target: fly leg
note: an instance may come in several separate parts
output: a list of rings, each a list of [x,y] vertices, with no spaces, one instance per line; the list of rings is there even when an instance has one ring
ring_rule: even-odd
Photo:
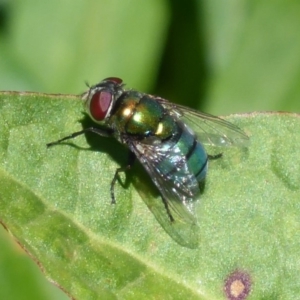
[[[174,222],[174,219],[171,213],[169,208],[168,203],[164,197],[162,197],[162,200],[164,204],[166,211],[170,219],[171,223]]]
[[[135,154],[132,152],[129,153],[128,161],[127,165],[123,167],[117,168],[115,172],[114,176],[112,180],[110,189],[111,197],[111,203],[114,204],[116,203],[115,198],[114,187],[115,189],[115,184],[118,178],[120,172],[125,172],[131,169],[136,158]]]
[[[223,155],[223,153],[219,153],[215,155],[209,155],[208,153],[208,159],[213,160],[221,158]]]
[[[109,137],[112,135],[112,131],[110,131],[98,128],[93,127],[89,127],[80,131],[72,133],[72,134],[61,139],[56,141],[52,142],[46,144],[47,148],[57,145],[66,140],[75,138],[76,137],[80,135],[84,134],[88,132],[92,132],[104,137]]]

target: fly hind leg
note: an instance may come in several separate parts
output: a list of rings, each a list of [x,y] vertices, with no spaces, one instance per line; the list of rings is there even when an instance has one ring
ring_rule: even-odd
[[[213,160],[221,158],[223,155],[223,153],[219,153],[215,155],[209,155],[208,153],[208,158],[209,160]]]
[[[172,224],[174,221],[174,217],[173,217],[169,208],[169,206],[167,201],[162,195],[162,200],[164,204],[165,208],[171,222]]]
[[[135,154],[132,152],[129,153],[128,161],[127,165],[123,167],[117,168],[115,172],[114,176],[112,180],[110,188],[111,198],[111,203],[114,204],[116,203],[115,196],[115,191],[114,193],[115,188],[115,184],[119,176],[119,173],[124,172],[125,172],[131,169],[136,158]]]

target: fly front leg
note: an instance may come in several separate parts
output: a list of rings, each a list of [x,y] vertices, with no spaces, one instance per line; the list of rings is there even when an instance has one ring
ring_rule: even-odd
[[[61,139],[50,143],[46,144],[47,148],[48,148],[61,143],[62,142],[66,140],[72,139],[80,135],[84,134],[88,132],[92,132],[104,137],[108,137],[112,136],[113,132],[110,130],[106,130],[98,128],[93,127],[89,127],[80,131],[72,133],[72,134]]]
[[[128,161],[127,165],[123,167],[117,168],[115,172],[114,176],[112,180],[110,189],[111,195],[111,203],[114,204],[116,203],[115,198],[114,187],[115,189],[115,184],[118,178],[120,172],[125,172],[131,169],[133,165],[136,158],[135,154],[132,152],[129,153]]]

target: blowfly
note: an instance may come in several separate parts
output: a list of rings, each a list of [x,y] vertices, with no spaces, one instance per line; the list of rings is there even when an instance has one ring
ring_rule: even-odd
[[[194,248],[198,246],[198,229],[195,206],[200,194],[199,184],[204,180],[207,173],[209,155],[205,151],[203,144],[221,147],[226,146],[232,146],[247,147],[249,139],[246,134],[236,126],[217,117],[194,110],[180,105],[176,105],[162,98],[133,90],[126,90],[121,79],[114,77],[110,77],[91,87],[82,95],[87,113],[96,124],[102,125],[102,127],[90,127],[74,133],[55,142],[46,145],[49,147],[88,132],[92,132],[104,137],[114,137],[121,143],[126,145],[129,150],[129,164],[117,169],[111,183],[111,193],[112,203],[115,203],[114,188],[119,173],[130,169],[135,159],[139,161],[150,176],[158,190],[163,204],[163,209],[158,209],[153,206],[148,205],[158,221],[166,231],[176,242],[185,247]],[[218,154],[215,158],[222,156]]]

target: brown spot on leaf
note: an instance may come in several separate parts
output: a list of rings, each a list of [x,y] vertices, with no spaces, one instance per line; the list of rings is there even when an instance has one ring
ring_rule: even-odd
[[[226,280],[225,279],[224,291],[228,300],[242,300],[246,299],[249,294],[251,290],[251,280],[250,276],[247,272],[239,270],[236,270],[228,276]]]

